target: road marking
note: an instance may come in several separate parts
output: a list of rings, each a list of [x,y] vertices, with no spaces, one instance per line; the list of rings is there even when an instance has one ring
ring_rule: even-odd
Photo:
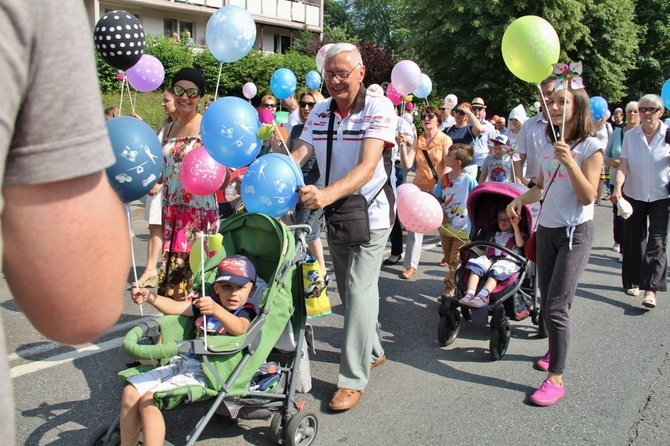
[[[43,370],[95,354],[120,347],[124,337],[120,337],[98,344],[88,344],[73,351],[47,358],[43,360],[30,362],[13,367],[10,371],[13,379],[28,374]],[[8,355],[9,361],[13,360],[22,359],[22,356],[27,356],[32,354],[41,353],[63,347],[63,345],[55,343],[50,343],[27,349],[21,352],[21,356],[15,353]],[[145,321],[153,319],[157,316],[153,316],[131,321],[115,326],[111,332],[123,331],[127,331]]]

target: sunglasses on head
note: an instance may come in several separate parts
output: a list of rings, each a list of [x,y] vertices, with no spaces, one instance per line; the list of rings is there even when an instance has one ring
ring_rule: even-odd
[[[191,99],[195,99],[201,95],[201,91],[196,88],[190,88],[186,89],[178,85],[174,85],[171,90],[173,94],[177,96],[177,97],[181,97],[185,92],[187,96],[187,97]]]
[[[639,114],[640,113],[654,113],[660,110],[659,108],[653,107],[638,107]]]
[[[302,108],[306,107],[313,108],[316,103],[317,102],[300,101],[299,104],[301,108]]]
[[[421,117],[422,120],[433,120],[431,119],[435,118],[435,114],[429,113],[427,114],[422,114]]]
[[[266,103],[262,104],[262,107],[267,109],[272,108],[276,108],[276,104],[272,103]]]

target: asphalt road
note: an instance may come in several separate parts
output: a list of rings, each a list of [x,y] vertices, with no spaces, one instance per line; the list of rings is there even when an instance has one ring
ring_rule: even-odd
[[[307,410],[316,413],[319,423],[317,445],[613,445],[670,445],[670,362],[668,358],[670,306],[665,292],[660,294],[659,306],[651,312],[640,306],[641,298],[632,298],[622,293],[617,256],[611,249],[611,208],[609,203],[596,207],[596,238],[590,261],[582,280],[571,313],[573,333],[565,379],[567,396],[553,407],[541,408],[526,404],[527,398],[543,380],[544,374],[533,369],[531,363],[546,351],[546,339],[536,339],[536,329],[529,320],[513,323],[512,338],[507,354],[499,361],[491,362],[488,353],[489,328],[464,324],[455,343],[442,349],[437,342],[438,307],[436,297],[442,292],[445,269],[437,266],[442,256],[437,236],[426,236],[419,272],[410,282],[398,278],[402,266],[382,267],[380,316],[388,362],[375,370],[359,406],[345,413],[331,413],[326,406],[335,389],[343,312],[333,280],[328,291],[335,314],[313,320],[317,342],[317,354],[311,360],[313,391],[303,396]],[[94,344],[72,347],[54,345],[35,332],[15,306],[4,282],[0,283],[0,310],[6,334],[15,390],[18,445],[83,445],[93,429],[113,420],[118,411],[121,389],[115,374],[130,360],[118,348],[120,339],[142,316],[128,297],[120,323]],[[241,421],[238,425],[217,417],[198,442],[203,445],[270,445],[269,420]],[[167,411],[168,439],[174,444],[185,443],[184,437],[207,408],[206,403]],[[135,251],[138,266],[145,264],[146,228],[139,209],[134,209]],[[145,317],[155,314],[145,305]]]

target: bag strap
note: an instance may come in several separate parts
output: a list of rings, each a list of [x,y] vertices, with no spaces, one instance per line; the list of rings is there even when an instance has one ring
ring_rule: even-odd
[[[433,175],[434,179],[437,183],[439,179],[433,164],[427,150],[423,149],[420,149],[427,161]]]
[[[332,151],[333,149],[333,134],[335,117],[335,113],[334,109],[331,109],[329,119],[327,134],[327,149],[326,170],[325,187],[327,187],[329,183],[330,172]],[[383,185],[367,204],[372,203],[381,192],[384,188],[387,182],[390,182],[390,177],[387,176],[387,178]]]

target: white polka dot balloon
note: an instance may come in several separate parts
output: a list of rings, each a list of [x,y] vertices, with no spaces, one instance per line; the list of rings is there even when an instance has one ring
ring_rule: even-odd
[[[94,41],[99,56],[108,64],[114,68],[125,71],[133,66],[140,60],[145,48],[145,35],[142,27],[138,19],[130,13],[120,10],[115,10],[109,12],[100,18],[94,30]]]
[[[164,68],[161,62],[155,57],[145,53],[138,62],[134,66],[127,70],[126,74],[129,84],[135,89],[141,92],[150,92],[159,88],[164,79]]]
[[[438,200],[432,195],[426,192],[420,191],[416,192],[410,192],[400,199],[398,206],[398,217],[407,230],[417,233],[429,233],[438,229],[442,224],[443,218],[443,214],[441,206]]]

